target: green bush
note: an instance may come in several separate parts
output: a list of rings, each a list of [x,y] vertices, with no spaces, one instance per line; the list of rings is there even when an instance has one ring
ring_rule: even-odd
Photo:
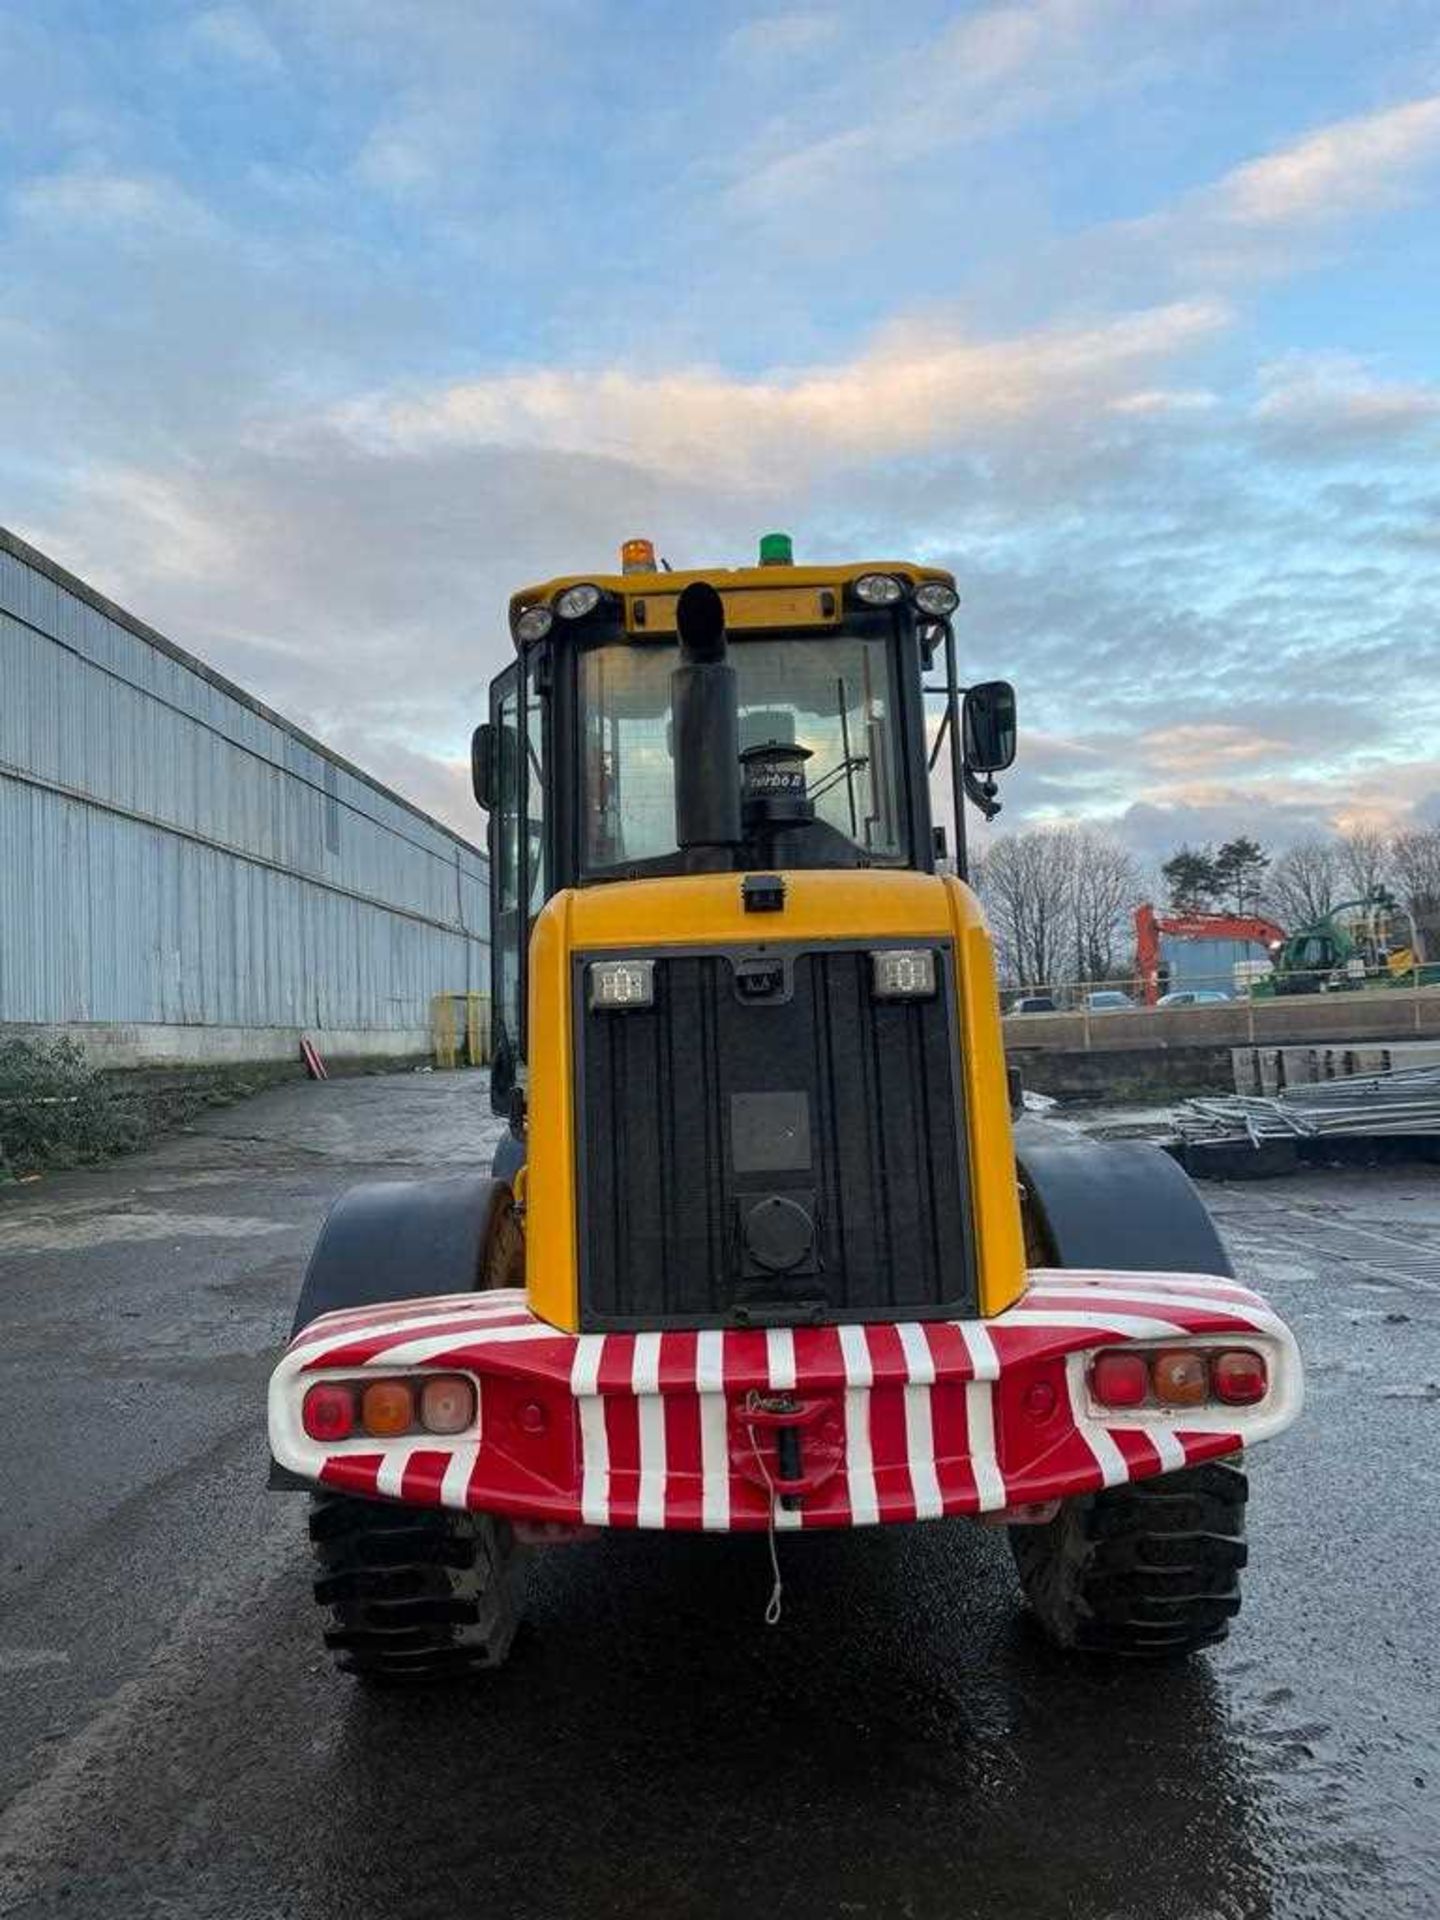
[[[17,1175],[44,1167],[67,1166],[134,1149],[146,1135],[146,1123],[142,1103],[91,1068],[76,1042],[63,1037],[52,1040],[0,1039],[0,1175]]]

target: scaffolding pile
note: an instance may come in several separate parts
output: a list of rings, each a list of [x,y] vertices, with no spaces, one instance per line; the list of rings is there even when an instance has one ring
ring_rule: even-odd
[[[1189,1145],[1249,1142],[1257,1149],[1269,1140],[1294,1139],[1397,1137],[1440,1138],[1440,1066],[1428,1065],[1301,1085],[1272,1096],[1242,1095],[1189,1099],[1173,1115],[1179,1136]]]

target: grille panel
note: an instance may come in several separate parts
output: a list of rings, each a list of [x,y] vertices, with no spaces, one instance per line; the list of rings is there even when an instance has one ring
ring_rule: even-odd
[[[736,985],[736,961],[755,962],[754,953],[656,953],[653,1008],[590,1012],[584,990],[585,956],[577,959],[575,981],[582,1325],[587,1328],[927,1317],[974,1311],[975,1299],[962,1109],[957,1089],[952,961],[948,947],[936,945],[939,992],[926,1001],[876,1001],[871,994],[868,949],[839,946],[784,952],[786,993],[775,1001],[743,1001]],[[766,1265],[777,1211],[789,1217],[779,1242],[793,1255],[796,1205],[813,1220],[813,1247],[779,1272]]]

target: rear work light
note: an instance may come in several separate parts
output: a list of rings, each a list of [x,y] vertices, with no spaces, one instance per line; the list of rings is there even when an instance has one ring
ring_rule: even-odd
[[[479,1410],[475,1383],[464,1375],[436,1374],[318,1382],[309,1387],[302,1402],[301,1424],[309,1439],[333,1443],[350,1438],[390,1439],[421,1432],[449,1436],[473,1430]]]
[[[1269,1391],[1268,1365],[1263,1355],[1252,1349],[1173,1347],[1154,1349],[1134,1347],[1104,1350],[1092,1358],[1088,1375],[1090,1394],[1095,1403],[1109,1409],[1147,1408],[1165,1410],[1223,1405],[1253,1405],[1263,1400]]]
[[[650,1007],[654,1002],[654,962],[650,960],[625,960],[593,963],[588,967],[588,1003],[590,1010],[619,1010]]]
[[[873,994],[880,999],[928,998],[934,995],[936,987],[935,958],[932,949],[881,949],[871,953]]]

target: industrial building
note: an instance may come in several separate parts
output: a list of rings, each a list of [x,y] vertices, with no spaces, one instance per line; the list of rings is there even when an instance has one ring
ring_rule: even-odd
[[[436,997],[485,992],[489,981],[487,859],[478,849],[0,528],[0,1032],[73,1034],[98,1066],[184,1066],[296,1059],[302,1035],[329,1059],[403,1058],[428,1053]]]

